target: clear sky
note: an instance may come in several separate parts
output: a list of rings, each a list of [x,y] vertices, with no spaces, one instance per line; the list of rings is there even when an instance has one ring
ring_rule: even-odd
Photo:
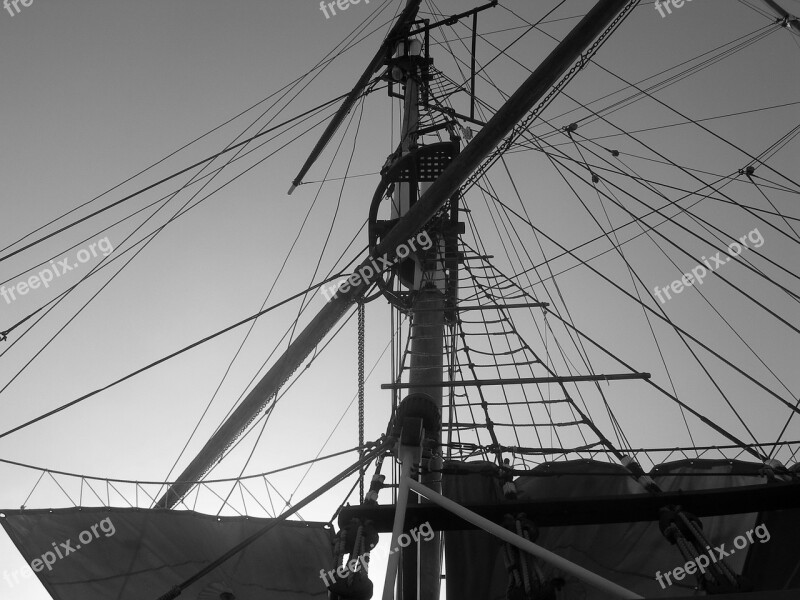
[[[304,89],[297,88],[248,132],[275,125],[349,91],[376,49],[401,1],[360,3],[327,19],[315,0],[137,0],[36,0],[0,16],[0,257],[68,223],[220,150],[244,130],[276,97],[130,182],[29,237],[22,237],[99,195],[305,75],[363,21],[382,9],[366,29],[373,34],[342,55]],[[69,322],[126,258],[87,281],[32,329],[23,324],[0,343],[0,434],[254,313],[321,281],[343,251],[348,261],[367,245],[364,233],[345,251],[366,217],[379,170],[397,140],[386,95],[378,91],[355,116],[328,177],[344,176],[357,126],[360,131],[349,174],[367,176],[322,187],[309,182],[290,197],[285,192],[322,128],[294,139],[329,110],[233,165],[201,195],[252,165],[250,171],[164,229],[73,321]],[[193,457],[251,380],[297,316],[300,305],[294,301],[260,319],[226,377],[226,372],[248,328],[242,327],[39,423],[0,439],[0,458],[58,470],[113,478],[164,481],[217,387],[217,398],[172,477]],[[356,330],[354,318],[278,405],[245,473],[258,473],[356,446]],[[645,0],[597,57],[599,63],[629,81],[640,80],[769,25],[759,1],[693,0],[663,17]],[[800,38],[780,29],[712,67],[653,95],[690,117],[700,119],[800,102]],[[797,335],[715,279],[702,289],[787,386],[784,390],[694,291],[683,292],[664,305],[669,316],[791,399],[798,397]],[[8,288],[46,268],[51,258],[86,258],[92,242],[116,259],[133,241],[165,224],[200,186],[183,191],[148,221],[155,208],[145,208],[190,179],[195,170],[0,263],[0,278]],[[588,271],[578,267],[558,278],[576,324],[667,388],[672,389],[642,311]],[[538,153],[516,153],[509,158],[530,214],[544,231],[569,248],[601,233],[551,164]],[[692,444],[676,408],[642,383],[603,384],[634,447]],[[694,125],[644,132],[638,137],[678,164],[714,174],[730,174],[749,163],[747,157]],[[674,335],[658,323],[654,332],[668,358],[679,397],[749,440],[748,435]],[[368,387],[367,440],[381,435],[388,419],[389,395],[378,386],[388,381],[388,310],[377,301],[367,308],[367,370],[378,364]],[[759,227],[766,256],[796,273],[799,256],[789,225],[771,217],[789,236],[724,203],[706,199],[695,211],[738,238]],[[798,124],[798,104],[703,124],[756,156]],[[759,441],[775,441],[788,409],[711,360],[710,368]],[[79,501],[76,486],[68,500],[51,479],[31,470],[0,464],[0,507],[65,507]],[[626,256],[648,287],[666,286],[697,264],[661,242],[677,268],[644,236],[627,245]],[[77,283],[103,256],[98,256],[9,302],[0,297],[0,330],[7,329]],[[557,1],[503,0],[504,7],[482,12],[480,28],[497,47],[509,44],[522,30],[502,31],[541,18]],[[537,30],[486,71],[509,94],[555,43]],[[601,144],[622,149],[627,167],[658,182],[693,190],[701,186],[628,139],[611,137]],[[355,458],[350,456],[276,476],[271,482],[283,496],[300,499]],[[608,116],[623,129],[640,130],[683,120],[654,101],[643,101]],[[488,250],[506,273],[520,272],[480,195],[470,204]],[[724,267],[734,281],[786,319],[796,314],[796,304],[737,265]],[[623,86],[621,81],[593,66],[567,90],[584,104]],[[798,219],[797,186],[762,168],[759,173],[776,186],[762,189],[780,212]],[[560,40],[593,3],[569,0],[542,29]],[[768,163],[797,182],[798,141],[792,139]],[[29,580],[11,589],[0,581],[2,600],[40,600],[48,597],[39,585]],[[612,252],[592,263],[628,289],[633,289],[625,265]],[[753,185],[737,183],[725,189],[741,204],[774,210]],[[25,563],[6,536],[0,536],[0,571],[20,569]],[[343,487],[302,516],[326,521],[347,493]],[[249,441],[213,475],[238,476],[253,445]],[[663,231],[698,257],[710,250],[673,227]],[[548,113],[561,128],[577,116],[560,116],[577,105],[564,97]],[[444,15],[468,9],[481,2],[444,0],[434,3]],[[754,258],[758,267],[796,292],[797,280]],[[458,81],[465,66],[438,56],[436,66]],[[620,133],[600,121],[578,130],[588,137]],[[570,142],[542,122],[532,131],[554,143]],[[305,179],[321,181],[332,156],[328,151]],[[605,218],[591,186],[580,189],[598,219]],[[692,421],[697,445],[722,441]],[[478,92],[496,109],[502,99],[481,79]],[[537,264],[543,255],[528,229],[523,240]],[[502,173],[498,188],[512,207],[520,207]],[[625,370],[594,353],[598,373]],[[498,50],[481,41],[478,62],[493,58]],[[302,327],[325,300],[314,292]],[[531,292],[542,298],[556,290],[536,283]],[[601,241],[581,255],[584,259],[610,247]],[[574,258],[553,263],[554,273],[575,265]],[[786,9],[800,14],[800,0],[781,0]],[[800,425],[795,421],[784,439],[800,439]],[[544,254],[551,258],[559,249],[545,241]],[[611,209],[614,224],[626,220],[622,211]],[[624,204],[638,215],[644,210],[627,198]],[[530,343],[544,356],[532,326]],[[577,160],[581,155],[568,145],[563,150]],[[636,196],[643,191],[618,178]]]

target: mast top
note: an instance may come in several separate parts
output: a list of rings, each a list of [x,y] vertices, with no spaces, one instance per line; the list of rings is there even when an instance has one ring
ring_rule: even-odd
[[[364,90],[369,84],[372,77],[383,65],[391,55],[398,40],[406,37],[417,15],[422,0],[408,0],[405,8],[365,70],[328,125],[299,172],[293,181],[288,192],[289,196],[302,182],[303,178],[320,155],[361,95]]]

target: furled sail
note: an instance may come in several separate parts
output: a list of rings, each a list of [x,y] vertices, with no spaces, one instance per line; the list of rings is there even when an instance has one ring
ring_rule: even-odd
[[[0,521],[8,534],[54,600],[155,600],[217,559],[225,552],[273,520],[243,517],[218,517],[189,511],[89,508],[73,508],[60,510],[5,510]],[[306,600],[327,598],[326,589],[319,576],[320,570],[332,564],[331,530],[323,523],[282,522],[239,553],[185,590],[179,598],[190,600]]]
[[[662,535],[658,522],[633,522],[540,528],[536,543],[626,588],[649,598],[706,595],[697,588],[694,575],[684,575],[677,581],[663,575],[686,563],[679,550]],[[800,567],[794,535],[800,522],[800,510],[786,510],[702,518],[703,533],[714,545],[725,544],[725,562],[736,574],[744,574],[756,590],[775,590],[796,585]],[[513,573],[508,567],[503,543],[482,530],[446,532],[447,571],[463,574],[457,578],[448,578],[447,597],[462,600],[505,600]],[[541,464],[532,474],[514,480],[520,501],[618,496],[647,493],[621,466],[588,460]],[[655,466],[650,475],[663,491],[685,491],[754,485],[766,482],[763,465],[739,461],[719,460],[684,460]],[[445,491],[450,498],[465,504],[503,504],[503,494],[493,464],[483,463],[450,463],[444,469],[463,473],[445,475]],[[574,578],[567,577],[546,563],[539,563],[535,569],[523,567],[518,570],[518,582],[522,588],[525,576],[534,581],[537,568],[543,581],[558,584],[563,599],[605,600],[613,597]],[[769,564],[769,558],[782,557],[780,570],[773,565],[766,579],[761,573]],[[525,515],[535,525],[536,515]]]

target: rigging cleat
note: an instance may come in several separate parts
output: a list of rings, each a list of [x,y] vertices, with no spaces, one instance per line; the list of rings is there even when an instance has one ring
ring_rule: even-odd
[[[502,482],[502,488],[504,496],[506,500],[517,500],[517,488],[513,479],[513,475],[511,468],[510,459],[506,458],[503,461],[503,466],[499,468],[500,476]]]
[[[372,478],[370,488],[365,497],[363,504],[368,505],[377,505],[378,501],[379,493],[383,486],[385,479],[385,475],[375,473]]]

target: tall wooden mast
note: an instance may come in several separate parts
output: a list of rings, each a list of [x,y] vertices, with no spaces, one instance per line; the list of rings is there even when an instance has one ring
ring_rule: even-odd
[[[397,248],[417,233],[455,193],[487,156],[537,104],[557,81],[580,57],[583,51],[632,0],[599,0],[595,6],[534,71],[465,147],[381,241],[376,250],[378,257],[395,258]],[[331,299],[309,323],[221,426],[154,506],[171,509],[198,482],[277,394],[279,390],[352,305],[371,287],[377,275],[359,279],[354,272],[354,286]],[[421,0],[409,0],[406,9],[401,17],[407,25],[412,21]],[[356,271],[366,272],[373,259],[367,257]],[[373,58],[370,69],[376,64]]]
[[[411,288],[411,336],[408,398],[423,395],[433,401],[437,421],[441,422],[443,390],[443,367],[446,294],[451,288],[446,283],[445,263],[447,248],[445,241],[446,232],[439,223],[426,229],[433,247],[426,253],[426,258],[417,264],[415,276],[408,283]],[[400,70],[404,87],[403,116],[400,153],[395,162],[419,162],[415,150],[424,152],[425,148],[419,146],[420,87],[427,85],[426,78],[428,67],[421,55],[422,45],[418,39],[409,38],[398,48],[397,55],[405,68]],[[439,595],[441,565],[440,555],[441,537],[438,533],[432,541],[421,545],[414,541],[401,551],[402,569],[398,582],[399,596],[406,600],[436,600]],[[396,182],[391,215],[401,219],[412,205],[418,194],[431,184],[420,182],[412,176],[408,182]],[[433,447],[420,456],[424,472],[440,466],[441,427],[430,433]],[[438,492],[442,492],[438,475],[423,474],[420,480]],[[430,170],[442,167],[442,162],[433,167],[428,161],[427,166]],[[409,504],[417,504],[416,495],[408,498]],[[418,174],[420,166],[416,164],[409,172]]]

